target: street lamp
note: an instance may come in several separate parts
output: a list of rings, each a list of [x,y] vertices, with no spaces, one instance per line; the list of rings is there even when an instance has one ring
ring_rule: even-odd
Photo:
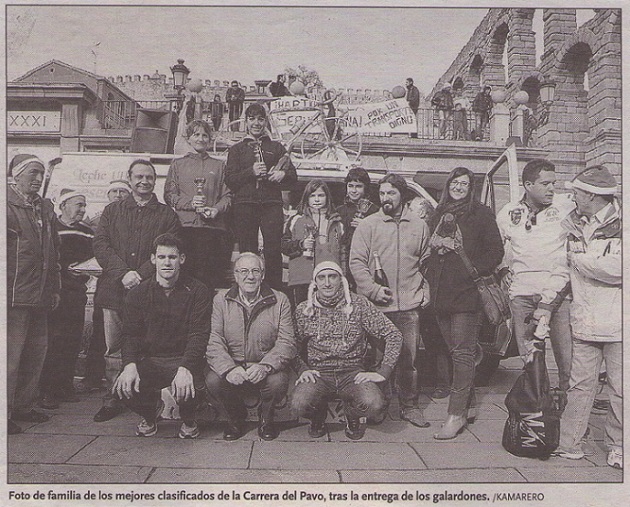
[[[555,94],[556,83],[545,75],[542,82],[540,85],[539,92],[542,109],[538,123],[539,126],[545,125],[549,119],[550,108],[553,103]]]
[[[185,87],[190,70],[184,65],[184,59],[178,59],[178,63],[170,68],[173,76],[173,83],[174,87],[177,92],[177,111],[175,112],[180,112],[183,105],[183,100],[182,93]]]

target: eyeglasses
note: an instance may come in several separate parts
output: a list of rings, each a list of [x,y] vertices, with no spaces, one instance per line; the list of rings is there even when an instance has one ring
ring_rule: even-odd
[[[467,188],[471,185],[470,184],[468,181],[457,181],[453,180],[455,181],[451,181],[449,185],[451,187],[458,187]]]
[[[241,268],[239,269],[235,269],[234,272],[235,273],[243,277],[247,277],[250,274],[254,276],[254,277],[258,277],[262,274],[262,270],[259,268],[255,268],[249,269],[245,268]]]

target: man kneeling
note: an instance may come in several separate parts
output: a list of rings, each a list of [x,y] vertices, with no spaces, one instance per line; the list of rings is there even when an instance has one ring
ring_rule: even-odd
[[[160,390],[169,386],[178,405],[183,422],[179,434],[179,438],[195,438],[200,434],[195,416],[199,391],[204,389],[203,369],[204,357],[210,330],[210,293],[204,284],[179,272],[185,259],[180,240],[172,234],[162,234],[154,240],[151,261],[156,267],[156,277],[145,280],[131,290],[125,299],[125,309],[123,317],[123,343],[122,352],[123,370],[114,383],[113,391],[135,412],[143,417],[136,430],[138,436],[154,436],[157,432],[157,418],[162,409]]]
[[[218,291],[214,301],[212,316],[212,328],[206,354],[209,367],[206,377],[207,389],[223,403],[229,421],[222,437],[229,441],[239,439],[244,433],[244,423],[247,413],[243,398],[247,393],[260,396],[258,435],[262,440],[274,440],[279,433],[274,421],[275,406],[281,402],[286,395],[288,387],[288,374],[286,368],[296,355],[294,331],[289,300],[284,294],[271,288],[262,282],[265,274],[263,260],[254,253],[246,252],[241,254],[235,262],[234,273],[236,284],[231,289]]]
[[[386,409],[386,400],[377,383],[384,382],[393,370],[401,350],[402,336],[399,330],[365,297],[350,292],[341,268],[335,262],[322,262],[316,266],[310,286],[308,299],[296,308],[296,333],[300,354],[297,360],[299,377],[292,397],[292,407],[295,413],[311,420],[309,435],[315,438],[325,435],[325,421],[327,413],[327,401],[331,395],[337,395],[344,403],[344,410],[347,422],[346,436],[353,440],[361,440],[366,429],[360,418],[380,419]],[[376,372],[365,371],[365,359],[368,345],[367,333],[385,342],[384,357]]]

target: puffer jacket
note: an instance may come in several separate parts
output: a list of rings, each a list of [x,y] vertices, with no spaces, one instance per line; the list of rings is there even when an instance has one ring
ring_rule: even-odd
[[[257,363],[271,366],[275,372],[282,369],[297,355],[296,342],[290,304],[287,297],[282,293],[262,284],[260,291],[261,299],[256,303],[249,313],[239,298],[239,288],[235,285],[229,289],[220,290],[214,298],[211,325],[211,331],[206,354],[207,361],[211,369],[221,377],[238,366],[246,367]]]
[[[308,236],[307,226],[316,230],[316,224],[310,216],[304,215],[294,215],[287,223],[282,241],[282,253],[289,257],[289,273],[288,286],[310,283],[315,266],[321,262],[332,261],[345,268],[346,251],[343,242],[344,230],[340,215],[334,213],[329,220],[326,234],[327,242],[322,244],[316,239],[313,258],[303,257],[302,241]]]
[[[590,237],[584,237],[584,222],[575,211],[562,222],[568,233],[567,245],[573,298],[570,309],[570,314],[573,336],[579,340],[599,342],[622,342],[622,230],[621,207],[616,201],[602,210],[603,219]]]
[[[429,254],[429,231],[427,223],[405,207],[398,223],[392,216],[385,215],[382,210],[365,218],[356,229],[352,242],[350,254],[350,269],[357,285],[357,292],[373,301],[381,287],[374,280],[375,265],[374,252],[378,252],[393,296],[389,304],[377,307],[384,312],[406,311],[426,306],[430,297],[429,288],[422,273],[424,263]]]
[[[130,271],[137,271],[144,281],[156,272],[150,261],[153,240],[163,233],[179,233],[181,225],[176,213],[168,206],[159,202],[154,194],[146,205],[138,206],[132,194],[124,200],[111,203],[105,207],[95,234],[93,245],[95,257],[103,270],[102,274],[98,279],[94,303],[106,309],[121,310],[126,292],[121,281],[125,274]]]
[[[13,306],[45,307],[51,304],[53,294],[59,294],[60,290],[59,239],[56,226],[57,221],[52,201],[36,197],[41,207],[41,239],[35,211],[31,205],[9,185],[7,192],[7,286],[8,293],[7,303]]]
[[[200,154],[195,152],[186,154],[184,157],[173,160],[169,168],[165,184],[164,197],[165,202],[176,210],[183,227],[194,227],[218,229],[225,230],[226,226],[225,219],[225,214],[231,203],[231,193],[224,181],[224,164],[220,161],[211,157],[206,153]],[[197,187],[194,180],[201,177],[205,179],[203,191],[208,206],[216,208],[219,213],[214,219],[208,219],[197,213],[191,203],[192,199],[197,195]]]

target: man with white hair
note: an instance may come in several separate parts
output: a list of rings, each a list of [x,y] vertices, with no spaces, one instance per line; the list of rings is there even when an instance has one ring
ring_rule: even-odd
[[[57,199],[57,203],[61,212],[57,222],[57,227],[60,239],[59,258],[61,266],[61,298],[59,306],[49,316],[49,338],[48,349],[40,381],[41,395],[40,406],[49,409],[58,408],[60,402],[74,402],[79,401],[74,388],[73,381],[76,363],[81,346],[85,316],[85,306],[87,302],[87,290],[86,283],[89,279],[89,275],[73,273],[71,265],[89,260],[93,255],[92,242],[94,235],[92,229],[81,222],[86,212],[86,193],[64,188]]]
[[[570,313],[573,336],[573,352],[567,404],[561,420],[561,430],[559,447],[556,454],[563,458],[580,459],[586,455],[580,444],[587,431],[589,416],[598,387],[598,378],[602,361],[605,361],[610,398],[610,402],[604,430],[604,443],[608,449],[607,464],[615,468],[623,468],[622,392],[622,218],[620,205],[616,198],[617,184],[615,179],[606,167],[599,165],[587,168],[566,185],[572,188],[577,209],[562,222],[568,234],[568,258],[573,296]]]
[[[327,398],[334,394],[343,400],[347,425],[345,433],[349,439],[358,440],[364,436],[365,428],[362,418],[381,419],[387,405],[386,399],[378,384],[386,381],[393,371],[401,349],[403,334],[367,298],[350,292],[348,282],[338,264],[326,260],[315,267],[307,301],[298,305],[295,312],[297,340],[300,354],[297,359],[298,377],[292,399],[292,408],[297,415],[311,419],[309,435],[314,438],[322,437],[326,432]],[[368,334],[384,343],[383,359],[377,371],[366,371],[365,359],[368,346]]]
[[[14,157],[9,166],[8,174],[10,178],[7,193],[7,237],[6,241],[7,255],[7,376],[8,434],[20,433],[22,429],[13,421],[44,422],[50,419],[46,414],[33,410],[37,395],[39,382],[48,344],[48,312],[58,306],[60,286],[58,255],[58,237],[53,202],[38,195],[44,178],[45,164],[34,155],[21,154]]]
[[[280,434],[274,421],[275,407],[285,398],[288,388],[288,377],[287,366],[296,354],[295,338],[290,304],[287,296],[263,283],[264,274],[264,264],[262,259],[254,253],[244,252],[237,258],[234,267],[235,285],[228,290],[220,290],[214,298],[210,336],[206,356],[210,369],[206,375],[206,384],[210,393],[216,396],[224,405],[228,419],[223,438],[230,441],[240,438],[245,433],[244,424],[247,414],[243,399],[246,394],[252,393],[260,397],[258,435],[262,440],[274,440]]]

